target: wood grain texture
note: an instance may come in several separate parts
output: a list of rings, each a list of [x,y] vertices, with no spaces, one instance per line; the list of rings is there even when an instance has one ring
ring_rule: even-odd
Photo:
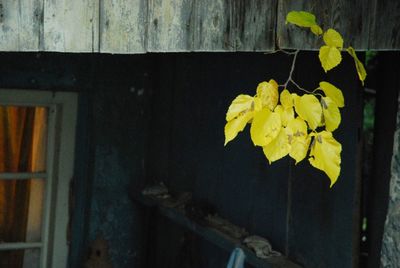
[[[99,42],[99,33],[98,29],[99,21],[99,0],[44,0],[44,18],[43,25],[44,29],[43,46],[43,51],[76,52],[98,52]]]
[[[376,0],[375,4],[370,12],[368,17],[371,19],[371,27],[369,44],[369,48],[372,49],[389,50],[393,49],[400,50],[400,1],[396,0]]]
[[[220,0],[205,0],[203,1],[196,1],[195,4],[196,15],[192,27],[194,39],[194,50],[199,51],[234,51],[235,49],[234,37],[232,36],[231,9],[230,1]]]
[[[276,7],[277,1],[268,1],[252,0],[248,1],[242,0],[229,1],[219,0],[206,0],[204,1],[196,1],[195,18],[192,28],[194,37],[194,49],[197,51],[259,51],[272,50],[274,47],[275,27]]]
[[[232,9],[234,30],[235,42],[236,44],[235,49],[238,51],[265,51],[274,50],[275,42],[275,33],[276,11],[277,0],[266,1],[264,0],[237,0],[232,2]]]
[[[286,25],[285,22],[287,13],[291,11],[307,11],[316,15],[318,24],[325,30],[332,27],[342,34],[345,41],[344,46],[352,46],[359,50],[364,50],[368,48],[369,30],[370,25],[369,20],[371,16],[368,13],[371,0],[357,0],[353,1],[337,0],[331,0],[327,1],[319,0],[312,1],[302,0],[279,0],[278,5],[277,30],[277,44],[279,48],[294,49],[301,49],[314,50],[320,48],[321,42],[307,29],[301,30],[297,27],[293,25]]]
[[[0,2],[0,51],[35,51],[39,50],[40,22],[42,10],[42,0],[4,0]]]
[[[148,31],[147,50],[151,52],[184,52],[191,51],[193,46],[193,35],[191,30],[191,26],[193,18],[194,0],[148,0]]]
[[[127,0],[123,1],[113,0],[108,1],[102,1],[100,8],[100,52],[121,53],[144,53],[146,50],[145,46],[146,40],[147,12],[147,0]]]

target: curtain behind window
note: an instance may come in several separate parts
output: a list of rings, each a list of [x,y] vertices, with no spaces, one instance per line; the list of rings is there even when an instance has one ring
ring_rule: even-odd
[[[44,171],[45,159],[45,154],[47,126],[47,112],[46,108],[34,107],[22,107],[0,106],[0,172],[29,172]],[[18,242],[33,241],[40,238],[40,226],[34,227],[33,234],[30,225],[40,225],[41,221],[41,211],[43,204],[43,188],[44,183],[34,180],[0,180],[0,242]],[[16,251],[0,251],[0,267],[23,267],[24,259],[24,250]],[[35,232],[39,234],[39,238],[35,237]],[[39,220],[34,220],[39,214]]]

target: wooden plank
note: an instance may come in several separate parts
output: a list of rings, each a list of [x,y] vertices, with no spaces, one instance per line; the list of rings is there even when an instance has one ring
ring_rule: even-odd
[[[99,1],[95,0],[74,1],[68,0],[44,0],[44,26],[43,49],[45,51],[72,52],[98,52],[99,34],[98,28],[99,22]]]
[[[147,1],[143,0],[129,0],[121,1],[114,0],[110,1],[101,1],[100,12],[100,52],[119,53],[145,53],[145,48],[146,29],[147,21]]]
[[[368,17],[371,21],[371,27],[369,45],[369,49],[373,49],[388,50],[393,49],[400,50],[400,15],[400,1],[396,0],[375,0],[375,4],[370,12]]]
[[[302,30],[298,27],[291,25],[285,25],[286,14],[291,11],[307,11],[316,15],[317,21],[323,29],[333,28],[342,34],[345,41],[345,46],[352,46],[359,50],[363,50],[368,49],[369,22],[370,16],[368,12],[369,1],[357,0],[353,1],[335,0],[330,1],[284,0],[279,0],[278,4],[277,25],[277,44],[279,48],[286,49],[318,49],[321,44],[321,40],[317,38],[307,29]]]
[[[274,47],[276,7],[277,1],[241,0],[232,1],[216,0],[207,0],[203,1],[197,1],[195,10],[196,14],[193,27],[194,43],[194,50],[199,51],[260,51],[273,50]]]
[[[38,51],[39,49],[40,23],[42,11],[42,0],[5,0],[0,2],[0,51]]]
[[[292,262],[283,256],[275,256],[264,259],[258,258],[255,253],[246,246],[242,245],[241,241],[226,234],[221,231],[214,228],[201,225],[187,217],[183,212],[177,209],[163,206],[158,200],[150,197],[146,197],[139,194],[132,194],[132,197],[137,201],[147,206],[153,207],[157,207],[157,211],[162,215],[177,224],[180,225],[222,249],[231,253],[236,248],[241,248],[244,252],[246,256],[245,262],[255,267],[263,268],[276,267],[301,268],[301,266]],[[158,234],[161,236],[164,234]]]
[[[204,0],[204,1],[195,1],[196,7],[195,6],[196,14],[193,27],[194,43],[194,50],[199,51],[235,51],[235,40],[232,35],[231,10],[231,6],[230,1],[220,0]]]
[[[275,40],[276,7],[278,0],[264,1],[266,0],[237,0],[232,2],[232,9],[234,28],[235,43],[236,43],[235,47],[237,51],[267,51],[274,50]]]
[[[191,26],[193,18],[194,4],[194,0],[148,0],[148,33],[147,50],[151,52],[184,52],[191,51],[193,46],[193,35],[191,30]]]

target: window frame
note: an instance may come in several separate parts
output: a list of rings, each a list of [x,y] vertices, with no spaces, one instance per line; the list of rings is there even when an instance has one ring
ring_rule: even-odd
[[[77,116],[77,93],[73,92],[60,92],[29,90],[7,89],[0,89],[0,105],[25,106],[37,106],[48,107],[48,134],[46,162],[46,173],[0,173],[0,179],[12,179],[43,178],[46,180],[45,185],[45,198],[44,209],[42,219],[42,229],[41,242],[36,242],[32,243],[28,242],[4,243],[0,243],[0,250],[21,249],[29,249],[38,248],[41,250],[40,259],[40,267],[67,267],[69,245],[68,236],[69,210],[69,193],[70,183],[73,177],[75,141]]]

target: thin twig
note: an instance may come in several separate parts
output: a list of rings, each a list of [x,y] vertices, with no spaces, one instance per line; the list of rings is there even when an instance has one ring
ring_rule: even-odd
[[[290,82],[291,83],[295,86],[300,90],[305,92],[309,94],[313,94],[314,92],[309,91],[303,88],[293,80],[292,76],[296,65],[297,55],[298,57],[299,50],[297,50],[292,53],[294,56],[293,58],[291,67],[289,75],[286,81],[283,85],[279,85],[279,87],[283,87],[285,90]]]
[[[293,72],[295,67],[296,62],[298,53],[299,53],[299,50],[296,50],[294,54],[294,56],[292,62],[291,68],[288,79],[287,80],[283,86],[285,89],[289,83],[292,79]]]
[[[290,79],[290,82],[294,85],[300,90],[305,92],[309,94],[313,94],[313,92],[307,90],[301,87],[292,79]]]

